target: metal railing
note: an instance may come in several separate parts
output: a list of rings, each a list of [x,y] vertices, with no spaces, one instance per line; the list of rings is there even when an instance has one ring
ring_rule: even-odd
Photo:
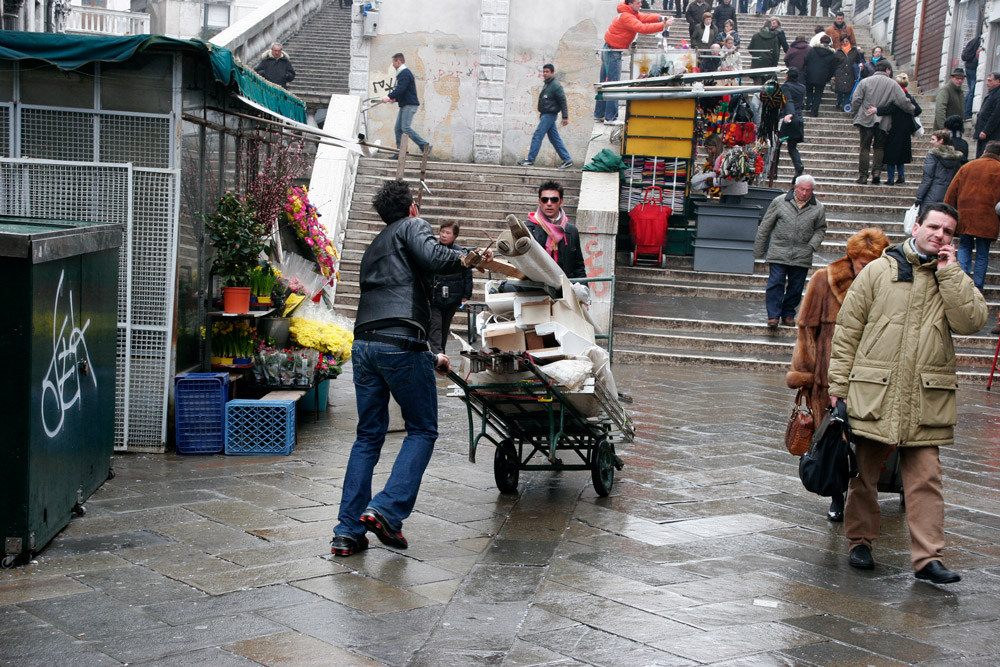
[[[150,15],[145,13],[111,10],[98,8],[73,6],[67,22],[66,33],[97,35],[114,35],[118,36],[146,34],[150,34]]]

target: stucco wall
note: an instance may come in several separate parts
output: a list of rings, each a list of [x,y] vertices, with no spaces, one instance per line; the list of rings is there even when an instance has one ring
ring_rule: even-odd
[[[413,3],[406,0],[385,0],[380,7],[379,35],[371,40],[368,97],[383,97],[395,84],[395,72],[391,64],[391,56],[397,52],[404,53],[408,67],[414,74],[421,107],[414,119],[413,128],[424,138],[432,143],[434,155],[471,162],[472,152],[479,43],[479,3],[468,0],[439,0],[431,13],[425,3]],[[368,135],[390,146],[396,145],[393,130],[398,108],[394,103],[376,107],[368,115]]]
[[[415,117],[414,128],[432,144],[436,157],[473,162],[477,104],[482,104],[477,87],[482,42],[496,47],[496,34],[481,42],[482,10],[494,11],[506,2],[509,9],[509,31],[506,44],[506,80],[504,84],[502,163],[509,164],[525,157],[537,122],[536,102],[541,85],[541,65],[552,61],[568,96],[571,124],[560,130],[575,161],[582,162],[592,130],[593,84],[598,78],[599,62],[593,50],[603,44],[603,33],[616,12],[617,0],[550,0],[541,11],[537,0],[437,0],[431,13],[426,3],[407,0],[382,0],[377,37],[370,39],[370,58],[367,97],[381,96],[395,84],[390,55],[401,51],[414,74],[422,107]],[[392,147],[395,143],[393,128],[397,112],[396,105],[380,105],[369,112],[368,135]],[[538,158],[539,165],[557,164],[557,155],[546,142]]]
[[[569,2],[545,3],[543,12],[537,0],[510,0],[510,28],[508,38],[508,60],[505,96],[504,131],[502,162],[508,164],[527,157],[531,137],[538,122],[537,101],[542,82],[541,66],[550,62],[556,67],[556,77],[566,92],[570,116],[570,125],[558,128],[573,159],[579,164],[584,158],[593,127],[594,93],[593,84],[598,80],[600,64],[593,49],[603,46],[603,34],[616,12],[617,0],[573,0]],[[546,138],[536,161],[538,165],[556,165],[560,160]]]

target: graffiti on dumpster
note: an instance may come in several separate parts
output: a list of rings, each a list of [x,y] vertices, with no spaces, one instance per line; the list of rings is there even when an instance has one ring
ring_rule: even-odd
[[[90,325],[89,318],[80,328],[76,325],[73,307],[73,293],[69,289],[67,295],[68,307],[61,299],[65,272],[61,272],[53,307],[52,334],[52,357],[42,384],[41,412],[42,424],[46,434],[51,438],[59,434],[63,426],[66,412],[81,400],[81,373],[89,376],[96,389],[97,385],[96,375],[92,370],[85,338],[85,334]]]

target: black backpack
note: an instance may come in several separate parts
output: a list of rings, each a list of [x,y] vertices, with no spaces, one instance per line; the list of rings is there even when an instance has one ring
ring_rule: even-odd
[[[828,408],[814,436],[809,450],[801,457],[799,465],[799,475],[805,489],[820,496],[830,497],[847,491],[850,480],[858,475],[858,469],[852,432],[847,419],[846,406],[843,400],[838,400],[836,408]]]

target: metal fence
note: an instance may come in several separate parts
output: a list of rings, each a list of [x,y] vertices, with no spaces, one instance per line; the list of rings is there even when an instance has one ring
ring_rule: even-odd
[[[6,214],[80,221],[118,222],[124,226],[119,273],[115,450],[163,452],[166,444],[166,422],[172,365],[171,356],[178,229],[179,171],[175,156],[171,115],[23,105],[0,105],[0,150],[5,159],[0,159],[0,211]]]

